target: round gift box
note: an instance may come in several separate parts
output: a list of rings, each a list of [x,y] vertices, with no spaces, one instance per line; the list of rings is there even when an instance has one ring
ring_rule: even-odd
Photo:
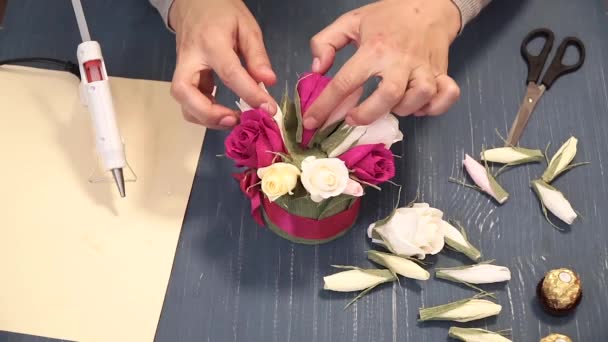
[[[296,243],[315,245],[329,242],[343,235],[354,225],[359,213],[361,202],[360,198],[356,198],[348,208],[332,216],[321,219],[316,219],[295,215],[282,207],[269,201],[265,196],[262,203],[263,209],[263,215],[266,226],[276,234],[286,239]]]

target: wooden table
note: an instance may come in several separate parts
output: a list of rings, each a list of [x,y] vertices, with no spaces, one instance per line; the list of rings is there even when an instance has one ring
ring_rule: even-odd
[[[491,286],[504,308],[499,317],[462,325],[495,329],[512,328],[513,341],[534,341],[551,332],[560,331],[579,341],[607,341],[608,287],[608,192],[604,166],[608,161],[608,94],[606,76],[608,18],[600,0],[496,1],[469,27],[451,48],[450,71],[462,88],[461,100],[445,117],[422,119],[409,118],[401,120],[407,139],[393,148],[401,156],[395,181],[405,186],[401,204],[420,193],[420,199],[442,209],[448,217],[460,219],[468,228],[471,241],[482,250],[485,256],[511,268],[513,278],[507,285]],[[369,191],[358,224],[346,236],[329,244],[315,247],[294,245],[255,225],[249,214],[249,205],[230,176],[233,163],[215,156],[222,153],[225,133],[211,132],[207,137],[193,189],[158,330],[156,341],[322,341],[446,341],[448,323],[417,323],[417,308],[441,304],[473,295],[468,289],[438,280],[423,282],[407,281],[377,289],[346,311],[341,308],[355,295],[323,292],[322,277],[332,272],[330,264],[368,265],[364,252],[371,247],[364,233],[366,226],[387,214],[397,201],[396,187],[384,186],[382,192]],[[464,153],[478,154],[482,147],[501,143],[493,131],[507,131],[523,96],[526,67],[519,54],[521,40],[530,29],[549,26],[559,38],[575,34],[587,44],[587,62],[579,72],[559,80],[543,98],[522,140],[522,145],[543,148],[550,140],[555,147],[572,134],[580,138],[578,161],[592,161],[592,165],[577,169],[555,182],[585,218],[564,232],[555,231],[544,219],[528,182],[542,173],[543,165],[522,166],[500,177],[502,184],[511,194],[510,200],[500,208],[485,196],[447,182],[450,176],[463,177],[460,161]],[[175,61],[174,39],[145,0],[84,1],[90,23],[92,36],[101,42],[109,70],[116,76],[170,80]],[[367,1],[323,0],[300,1],[264,0],[248,2],[260,24],[281,85],[271,90],[278,99],[286,82],[293,86],[298,74],[307,70],[311,60],[307,39],[339,15]],[[73,59],[79,36],[69,1],[10,1],[4,27],[0,34],[0,58],[39,56]],[[585,296],[576,314],[556,319],[543,313],[535,300],[535,285],[547,270],[563,266],[574,268],[583,278]],[[458,265],[467,261],[452,252],[430,259],[440,266]],[[0,342],[49,341],[42,338],[0,332]],[[236,98],[222,87],[218,97],[227,104]],[[339,55],[339,66],[348,53]]]

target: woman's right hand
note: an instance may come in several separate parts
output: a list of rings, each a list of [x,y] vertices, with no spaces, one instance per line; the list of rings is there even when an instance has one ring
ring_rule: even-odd
[[[175,0],[169,12],[169,24],[176,33],[177,61],[171,88],[172,95],[181,105],[183,114],[186,120],[203,125],[210,128],[225,129],[233,127],[238,121],[239,115],[237,111],[216,103],[213,91],[215,85],[213,75],[214,71],[224,84],[253,107],[260,107],[272,115],[276,112],[277,105],[270,95],[260,88],[257,83],[262,82],[268,85],[275,84],[276,78],[266,52],[260,28],[244,3],[240,0]],[[246,64],[245,69],[238,56],[242,56]]]

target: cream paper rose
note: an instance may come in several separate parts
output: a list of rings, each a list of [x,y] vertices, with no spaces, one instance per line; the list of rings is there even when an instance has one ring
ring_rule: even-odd
[[[402,256],[414,256],[422,260],[428,254],[434,255],[443,249],[445,232],[447,223],[442,220],[443,214],[440,210],[431,207],[426,203],[417,203],[410,207],[400,208],[396,209],[392,216],[385,220],[380,221],[370,225],[368,232],[368,236],[372,238],[372,242],[384,245],[395,254]]]
[[[300,171],[297,167],[291,164],[279,162],[270,165],[270,166],[258,169],[257,173],[259,178],[262,180],[261,187],[264,194],[268,197],[271,202],[286,194],[292,194],[292,190],[295,188]]]
[[[328,198],[338,196],[344,192],[349,182],[349,173],[345,164],[342,160],[335,158],[322,158],[318,159],[313,156],[309,156],[302,161],[301,166],[302,170],[301,177],[301,181],[304,187],[310,194],[313,201],[318,203]]]

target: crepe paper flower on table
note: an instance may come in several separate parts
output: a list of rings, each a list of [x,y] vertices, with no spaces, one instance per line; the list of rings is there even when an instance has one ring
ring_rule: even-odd
[[[535,180],[530,183],[533,189],[540,201],[543,212],[545,217],[550,224],[559,229],[560,228],[552,223],[548,217],[547,210],[550,212],[562,221],[570,225],[574,222],[578,215],[564,195],[560,191],[541,180]]]
[[[445,321],[468,322],[498,315],[502,311],[502,306],[491,301],[480,298],[482,298],[492,294],[481,294],[470,298],[469,298],[446,304],[427,308],[421,308],[419,311],[419,321],[436,321],[438,320]]]
[[[436,268],[436,277],[442,279],[460,283],[467,285],[476,284],[486,284],[503,282],[511,280],[511,272],[507,267],[494,265],[489,262],[487,263],[481,263],[473,265],[450,268]]]
[[[574,137],[570,137],[558,150],[552,158],[541,178],[545,183],[549,184],[559,176],[564,173],[575,167],[588,164],[589,163],[581,163],[571,164],[577,153],[577,146],[578,140]]]
[[[480,159],[484,161],[512,166],[528,163],[539,162],[543,160],[544,156],[541,150],[537,149],[531,149],[512,146],[508,147],[502,147],[484,150],[481,154]]]
[[[448,334],[451,338],[466,342],[510,342],[512,341],[504,336],[507,331],[503,331],[495,332],[483,329],[476,328],[472,328],[450,327]]]
[[[390,180],[395,174],[394,156],[389,149],[396,136],[403,136],[398,130],[398,120],[390,114],[373,123],[364,131],[375,134],[362,134],[354,141],[342,144],[347,137],[343,130],[346,113],[356,106],[362,91],[358,89],[332,112],[328,121],[318,130],[308,131],[303,128],[303,116],[329,82],[329,78],[317,74],[307,73],[298,80],[293,102],[285,92],[276,114],[272,117],[261,108],[253,108],[241,99],[236,103],[241,112],[241,121],[229,134],[225,142],[226,156],[234,160],[236,166],[244,168],[243,172],[235,176],[243,192],[251,202],[251,214],[257,222],[284,238],[297,243],[316,244],[328,242],[344,234],[356,221],[366,187],[371,187],[379,189],[379,185]],[[390,139],[369,127],[380,127],[385,131],[387,122],[394,131]],[[322,147],[345,145],[339,154],[331,155]]]
[[[322,143],[321,148],[327,153],[329,157],[336,157],[343,154],[352,148],[361,145],[366,145],[383,144],[387,150],[395,143],[403,140],[404,135],[399,128],[399,121],[392,113],[387,113],[371,124],[366,126],[357,126],[355,127],[344,124],[340,127]]]
[[[408,278],[420,280],[428,280],[430,276],[429,272],[424,269],[417,263],[406,258],[373,250],[369,250],[367,253],[368,259],[387,268],[395,274]]]
[[[339,292],[347,292],[362,291],[359,295],[349,302],[345,307],[346,308],[362,297],[378,285],[397,280],[397,278],[392,271],[385,269],[363,269],[352,266],[344,266],[332,265],[332,267],[346,269],[348,270],[323,277],[324,283],[324,290],[327,290]]]
[[[468,241],[466,233],[463,227],[458,224],[461,230],[459,230],[449,223],[444,221],[444,234],[445,243],[450,247],[458,252],[462,253],[470,259],[474,261],[478,261],[481,257],[481,252],[474,246]]]
[[[384,246],[393,253],[400,256],[411,257],[413,256],[423,260],[427,254],[435,255],[444,248],[445,226],[442,219],[443,213],[439,210],[431,207],[426,203],[416,203],[411,207],[398,208],[388,217],[369,226],[368,231],[368,235],[372,240],[373,243],[379,244]]]
[[[463,161],[463,166],[473,181],[476,185],[476,187],[470,186],[463,182],[461,182],[451,179],[450,180],[465,186],[472,187],[491,196],[498,204],[503,204],[508,200],[509,195],[496,180],[486,165],[485,167],[467,154],[465,154],[465,158]]]

